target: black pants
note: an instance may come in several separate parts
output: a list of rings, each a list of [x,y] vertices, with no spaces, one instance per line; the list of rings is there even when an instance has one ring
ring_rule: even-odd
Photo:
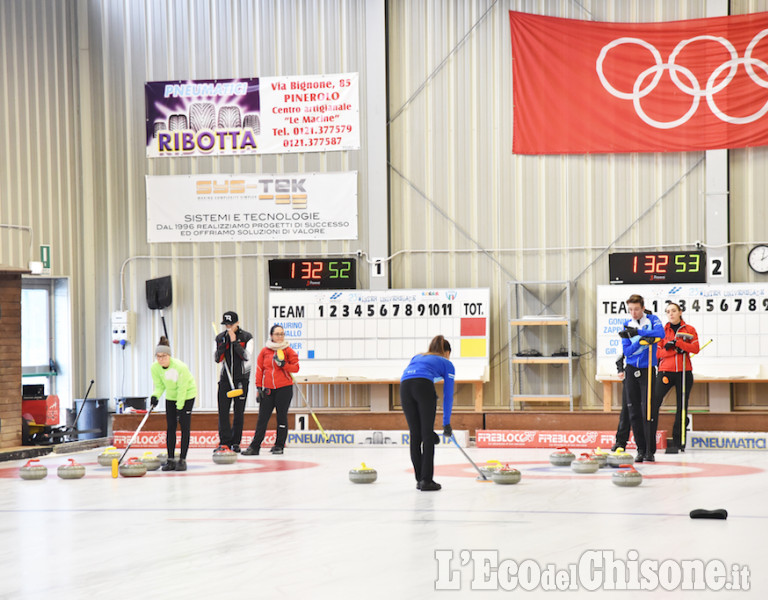
[[[615,440],[615,446],[625,449],[630,435],[631,423],[629,415],[629,410],[627,400],[628,391],[629,389],[625,382],[622,386],[622,397],[621,410]]]
[[[400,386],[400,396],[402,408],[408,424],[410,433],[410,454],[415,473],[416,480],[429,482],[433,481],[434,471],[434,427],[437,403],[437,396],[433,382],[428,379],[417,378],[403,381]]]
[[[242,436],[244,417],[249,384],[248,380],[235,383],[238,387],[242,386],[243,392],[241,396],[233,398],[227,397],[227,392],[232,390],[230,385],[228,379],[220,379],[218,386],[218,429],[220,444],[231,447],[240,444]],[[234,414],[231,427],[229,415],[231,405],[234,407]]]
[[[257,424],[253,440],[250,445],[254,448],[260,448],[263,441],[271,414],[275,409],[277,414],[277,434],[274,448],[284,448],[288,433],[287,425],[288,423],[288,412],[292,398],[293,392],[293,385],[274,389],[265,388],[259,404],[259,411]]]
[[[625,369],[624,385],[626,389],[626,399],[630,423],[639,454],[646,454],[648,450],[646,439],[647,402],[649,381],[648,374],[648,368],[639,368],[629,365]],[[654,369],[651,369],[650,385],[652,386],[654,375]]]
[[[180,459],[186,459],[190,441],[191,423],[191,413],[195,398],[191,398],[185,402],[183,409],[177,409],[175,401],[166,400],[166,419],[167,427],[166,434],[167,438],[166,445],[169,459],[174,458],[175,454],[176,433],[177,429],[177,421],[181,428],[181,440]]]
[[[672,433],[673,445],[678,448],[684,448],[685,444],[682,441],[682,423],[683,401],[685,406],[686,420],[685,426],[686,430],[690,420],[688,413],[688,403],[691,390],[694,382],[692,371],[686,371],[685,378],[685,398],[683,399],[682,387],[683,383],[682,372],[659,372],[657,379],[656,395],[659,408],[663,402],[664,398],[673,386],[676,390],[676,413]]]

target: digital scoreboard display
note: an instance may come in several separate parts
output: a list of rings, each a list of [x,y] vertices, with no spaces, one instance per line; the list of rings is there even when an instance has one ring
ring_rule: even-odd
[[[270,288],[276,290],[287,289],[309,289],[313,290],[334,289],[356,289],[357,277],[357,262],[355,258],[299,258],[295,259],[277,259],[269,260],[268,267]]]
[[[706,253],[701,250],[691,252],[642,252],[614,253],[609,255],[609,268],[610,284],[655,284],[678,283],[706,283]]]

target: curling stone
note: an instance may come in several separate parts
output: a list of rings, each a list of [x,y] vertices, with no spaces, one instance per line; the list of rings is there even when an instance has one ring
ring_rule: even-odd
[[[136,457],[131,457],[124,463],[119,466],[119,474],[124,477],[143,477],[147,472],[147,466]]]
[[[558,451],[550,454],[549,459],[550,463],[555,466],[569,466],[575,458],[575,455],[566,448],[564,447],[562,448],[558,448]]]
[[[608,452],[604,451],[598,448],[589,456],[597,461],[600,469],[607,467],[608,456]]]
[[[112,459],[118,459],[119,461],[121,455],[117,448],[113,446],[109,446],[97,458],[98,464],[101,466],[110,467],[112,463]]]
[[[57,472],[58,477],[62,479],[79,479],[85,476],[86,472],[86,468],[82,465],[77,463],[74,458],[68,458],[70,464],[65,464],[58,467]]]
[[[363,463],[362,463],[360,467],[349,471],[349,478],[352,483],[374,483],[377,479],[377,471]]]
[[[161,452],[156,455],[157,459],[161,462],[161,466],[163,466],[167,463],[168,457],[167,452]]]
[[[150,450],[144,453],[140,461],[146,466],[148,471],[154,471],[160,468],[162,464],[161,460],[157,456],[156,458]]]
[[[587,453],[582,453],[580,457],[572,462],[571,465],[572,470],[577,473],[595,473],[599,468],[599,462]]]
[[[608,466],[612,467],[617,468],[623,465],[630,465],[634,464],[634,458],[631,454],[627,452],[622,448],[617,448],[617,450],[608,455],[607,462]]]
[[[238,454],[226,446],[222,446],[221,449],[214,451],[212,457],[214,463],[219,464],[234,464],[237,460]]]
[[[488,478],[492,478],[493,473],[501,469],[503,466],[501,462],[497,460],[488,460],[485,465],[479,467],[481,472]]]
[[[47,467],[41,464],[38,459],[30,459],[26,464],[19,469],[19,474],[22,479],[29,480],[39,480],[45,478],[47,475]]]
[[[491,476],[494,483],[502,485],[518,484],[521,479],[521,475],[520,471],[507,465],[503,465],[503,466],[493,471]]]
[[[635,469],[633,465],[625,464],[621,466],[621,470],[614,472],[612,476],[612,482],[616,485],[622,487],[632,487],[639,486],[642,481],[642,474]]]

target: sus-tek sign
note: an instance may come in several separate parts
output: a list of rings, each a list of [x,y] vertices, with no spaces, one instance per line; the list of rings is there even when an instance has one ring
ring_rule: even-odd
[[[578,431],[574,430],[552,431],[522,430],[477,430],[476,442],[477,448],[556,448],[564,446],[575,448],[609,448],[615,443],[615,433],[608,431]],[[667,431],[657,431],[656,440],[657,448],[666,448],[666,437]],[[627,445],[627,449],[637,449],[632,435]]]
[[[147,241],[151,243],[164,242],[194,242],[357,239],[357,171],[343,172],[280,174],[213,174],[162,176],[146,176],[147,220]]]

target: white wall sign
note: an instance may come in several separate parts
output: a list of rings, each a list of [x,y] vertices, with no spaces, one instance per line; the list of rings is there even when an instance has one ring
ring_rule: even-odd
[[[616,373],[615,362],[622,353],[622,345],[618,333],[628,316],[626,301],[632,293],[640,294],[645,299],[645,306],[666,323],[665,309],[668,301],[676,302],[684,309],[683,320],[696,328],[702,346],[711,339],[712,343],[692,359],[694,372],[710,376],[757,378],[768,363],[768,284],[733,283],[717,285],[707,284],[623,286],[619,285],[605,285],[597,287],[597,374]]]
[[[146,176],[147,202],[147,242],[194,242],[357,239],[357,171],[323,173],[182,175],[178,176]]]
[[[456,368],[456,379],[461,380],[487,379],[489,360],[490,291],[486,289],[430,289],[311,291],[270,291],[268,327],[278,323],[285,329],[286,339],[297,352],[301,362],[300,376],[321,376],[365,380],[397,380],[413,355],[427,351],[430,340],[437,335],[443,334],[452,346],[451,358]]]

